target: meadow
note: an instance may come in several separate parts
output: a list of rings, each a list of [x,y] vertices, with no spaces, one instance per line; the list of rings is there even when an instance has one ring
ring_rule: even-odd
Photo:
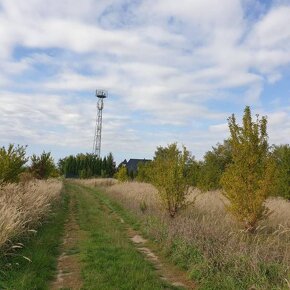
[[[186,270],[190,278],[197,282],[202,289],[289,289],[290,283],[290,203],[282,198],[268,198],[266,204],[269,208],[271,213],[268,218],[260,222],[255,233],[251,234],[244,231],[241,227],[225,209],[227,202],[226,198],[218,191],[211,191],[203,193],[196,189],[192,188],[188,199],[194,202],[174,218],[169,217],[168,213],[163,209],[156,190],[151,184],[136,182],[125,182],[121,183],[113,180],[93,179],[80,181],[84,185],[102,187],[110,198],[118,202],[141,222],[140,229],[146,237],[154,241],[158,246],[161,252],[177,265]]]
[[[24,183],[2,185],[1,191],[0,215],[1,235],[1,255],[5,258],[0,264],[5,269],[2,284],[8,289],[21,289],[25,287],[47,289],[56,276],[57,259],[62,236],[66,236],[64,227],[68,212],[68,199],[75,204],[71,209],[81,230],[85,233],[80,239],[78,246],[68,250],[68,256],[75,255],[80,262],[82,282],[84,289],[101,289],[100,286],[110,289],[133,289],[138,283],[138,277],[143,279],[154,285],[153,289],[168,289],[168,285],[160,283],[154,270],[142,256],[136,255],[136,250],[129,240],[126,233],[128,225],[138,231],[148,240],[149,246],[163,259],[186,273],[187,277],[195,283],[197,289],[207,290],[261,289],[290,289],[290,202],[280,197],[270,197],[265,201],[271,212],[268,218],[260,221],[254,234],[245,231],[226,209],[227,199],[218,191],[203,192],[195,188],[190,188],[190,193],[187,198],[190,204],[173,218],[165,210],[156,188],[149,183],[137,182],[120,182],[112,178],[96,178],[94,179],[75,179],[67,180],[63,189],[63,181],[57,179],[41,180],[34,180]],[[124,280],[122,275],[118,274],[121,268],[127,271],[131,279]],[[147,268],[145,274],[137,265]],[[12,262],[14,265],[11,269],[6,267]],[[132,268],[132,260],[137,266]],[[110,275],[114,275],[115,279],[109,279]],[[122,218],[126,223],[119,223]]]
[[[51,279],[56,278],[54,285],[58,285],[60,277],[70,275],[76,277],[74,268],[76,268],[80,278],[74,289],[79,289],[77,285],[83,285],[84,289],[138,289],[138,277],[149,284],[143,289],[168,289],[167,281],[174,288],[182,282],[169,280],[161,281],[164,277],[156,271],[167,264],[168,268],[173,267],[184,277],[182,287],[206,290],[243,290],[247,289],[274,290],[290,289],[290,237],[289,169],[290,145],[269,146],[266,128],[267,122],[266,116],[252,121],[250,106],[244,109],[243,126],[238,125],[233,114],[228,120],[231,138],[205,154],[204,161],[197,162],[184,145],[180,151],[176,142],[164,147],[157,147],[153,160],[138,166],[134,173],[125,163],[116,168],[112,153],[102,159],[93,154],[79,154],[59,160],[57,168],[50,154],[44,152],[39,156],[31,155],[31,166],[24,166],[28,159],[25,154],[26,147],[10,145],[8,149],[0,148],[0,255],[6,259],[0,266],[0,274],[4,272],[4,281],[12,289],[39,289],[39,285],[45,284],[47,288]],[[71,233],[77,241],[77,248],[62,248]],[[152,264],[144,255],[144,249],[154,257],[162,257],[162,263]],[[23,262],[19,262],[13,257],[22,257],[31,263],[30,271],[21,271]],[[134,246],[134,236],[140,236],[145,248]],[[23,238],[38,230],[42,232],[23,244]],[[36,269],[40,269],[41,280],[29,279]],[[63,263],[62,259],[70,260],[78,267],[69,267],[69,262]],[[61,194],[62,182],[60,176],[65,177],[63,194]],[[127,272],[125,278],[120,272]],[[66,216],[74,222],[70,224]],[[35,252],[35,244],[40,245]],[[15,277],[20,277],[15,285]],[[132,231],[138,231],[131,237]],[[81,231],[85,238],[80,238]],[[9,268],[12,262],[15,267]],[[64,282],[62,288],[67,286]]]

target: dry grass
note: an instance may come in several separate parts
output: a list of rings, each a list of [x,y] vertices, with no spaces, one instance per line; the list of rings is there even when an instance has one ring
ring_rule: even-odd
[[[77,181],[76,182],[86,186],[101,187],[106,187],[111,186],[118,183],[119,182],[115,179],[111,178],[92,178],[90,179],[69,179],[73,182]]]
[[[11,240],[15,240],[19,236],[28,231],[31,231],[48,212],[49,212],[51,203],[59,197],[62,186],[62,182],[58,180],[50,180],[44,181],[36,180],[18,184],[10,184],[0,187],[0,248],[4,249],[7,246],[11,246]]]
[[[256,283],[256,289],[270,289],[276,283],[284,287],[287,280],[289,281],[290,259],[290,203],[282,199],[271,198],[266,202],[272,213],[268,219],[261,223],[256,234],[245,233],[229,214],[225,210],[226,199],[218,191],[201,194],[198,190],[192,190],[190,199],[197,197],[194,205],[189,207],[173,220],[162,209],[156,190],[151,184],[132,182],[126,183],[116,183],[107,187],[106,192],[113,198],[117,200],[124,206],[142,219],[145,233],[160,243],[163,247],[172,256],[174,261],[180,264],[189,270],[194,278],[196,274],[196,259],[189,250],[195,248],[202,254],[206,268],[198,271],[208,271],[213,268],[240,279],[250,279],[242,283]],[[141,206],[146,204],[146,210]]]

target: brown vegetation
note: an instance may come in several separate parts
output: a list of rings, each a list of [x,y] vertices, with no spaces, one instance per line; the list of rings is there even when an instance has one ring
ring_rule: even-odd
[[[33,230],[50,209],[51,203],[59,197],[62,186],[62,182],[58,180],[54,180],[40,181],[41,180],[27,181],[17,184],[7,184],[0,187],[0,248],[11,245],[11,240],[14,240],[25,232]]]
[[[111,186],[118,183],[118,180],[117,180],[113,178],[93,178],[89,179],[67,179],[73,182],[75,182],[75,181],[80,184],[87,186],[100,187],[106,187]]]

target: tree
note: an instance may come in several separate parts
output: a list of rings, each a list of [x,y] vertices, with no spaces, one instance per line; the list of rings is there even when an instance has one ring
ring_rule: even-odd
[[[115,175],[115,178],[120,181],[123,182],[128,181],[129,179],[129,178],[126,167],[124,166],[122,166],[122,168],[121,166]]]
[[[281,196],[289,200],[290,200],[290,148],[289,144],[286,145],[274,146],[273,155],[276,162],[277,167],[276,184],[276,195]]]
[[[63,170],[66,178],[69,178],[76,177],[78,173],[77,162],[77,158],[71,155],[64,159],[63,166],[64,169]]]
[[[211,190],[215,190],[220,188],[220,181],[221,177],[227,166],[232,160],[232,155],[230,143],[228,140],[224,140],[224,144],[219,144],[218,143],[216,147],[212,147],[212,151],[208,151],[204,156],[204,160],[201,164],[199,173],[198,178],[197,186],[201,189],[206,191]]]
[[[232,149],[232,161],[223,174],[221,180],[221,184],[223,188],[223,194],[227,197],[230,202],[227,208],[238,220],[242,222],[247,230],[251,232],[255,230],[258,221],[266,217],[268,213],[268,209],[264,204],[266,199],[272,192],[274,183],[275,167],[274,161],[269,151],[267,129],[267,119],[263,116],[260,120],[258,114],[255,123],[252,120],[250,107],[247,106],[244,111],[243,122],[243,126],[238,126],[234,113],[228,120],[231,137],[229,141]]]
[[[107,177],[107,170],[106,172],[107,168],[107,159],[105,156],[102,161],[101,172],[101,177],[103,178]]]
[[[57,174],[57,170],[50,152],[46,153],[47,152],[43,152],[40,156],[36,156],[34,153],[31,157],[31,165],[29,169],[30,173],[31,172],[35,178],[40,179],[46,179],[50,177],[55,177]]]
[[[25,170],[24,165],[28,160],[28,158],[26,158],[26,147],[17,145],[17,148],[14,144],[10,144],[7,149],[4,147],[0,148],[0,186],[2,183],[13,182],[17,182],[19,179],[19,174]]]
[[[59,171],[62,176],[63,174],[64,176],[65,172],[66,158],[62,158],[64,159],[59,159],[57,163],[57,166]]]
[[[190,181],[190,185],[197,188],[199,180],[200,176],[200,172],[202,163],[195,160],[193,156],[186,166],[186,175]]]
[[[151,172],[151,162],[152,161],[144,163],[140,162],[138,165],[136,180],[140,182],[150,182]]]
[[[166,147],[158,147],[155,153],[155,157],[151,164],[151,175],[150,179],[152,183],[157,189],[160,197],[166,209],[169,213],[172,218],[177,214],[179,210],[186,206],[187,204],[186,198],[189,192],[190,177],[187,173],[187,165],[191,162],[192,158],[187,150],[184,146],[182,151],[179,150],[176,143],[172,143]]]
[[[116,169],[115,170],[116,166],[112,153],[109,153],[106,160],[106,172],[108,176],[109,177],[113,177],[115,173]]]
[[[66,176],[64,177],[73,178],[83,178],[100,177],[98,176],[105,177],[113,177],[115,170],[115,162],[112,153],[109,153],[104,159],[100,158],[94,154],[87,153],[87,154],[80,153],[75,156],[69,156],[59,160],[58,165],[60,172]]]

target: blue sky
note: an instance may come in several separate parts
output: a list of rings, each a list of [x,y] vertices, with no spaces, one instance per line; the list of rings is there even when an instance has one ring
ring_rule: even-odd
[[[29,145],[28,154],[40,153],[44,150],[52,152],[55,159],[80,152],[91,152],[92,148],[96,110],[95,88],[103,88],[109,91],[103,114],[103,132],[102,155],[112,151],[118,162],[127,158],[151,158],[156,147],[176,141],[184,145],[199,159],[214,145],[228,136],[226,118],[234,112],[240,119],[245,105],[250,105],[254,114],[268,115],[269,142],[277,144],[290,142],[290,1],[218,0],[126,0],[66,0],[62,1],[56,0],[0,0],[0,135],[1,145],[12,143]]]

